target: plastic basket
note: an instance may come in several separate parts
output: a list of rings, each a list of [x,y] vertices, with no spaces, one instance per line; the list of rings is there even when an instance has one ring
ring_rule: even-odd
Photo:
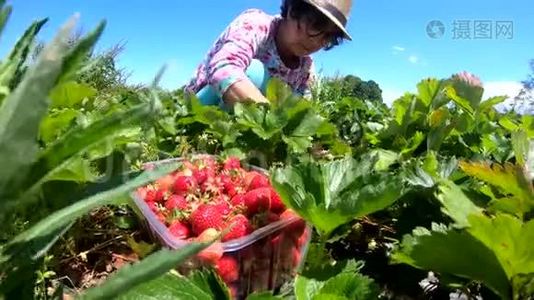
[[[295,216],[294,218],[276,221],[265,226],[258,228],[248,235],[238,239],[222,242],[223,256],[232,256],[239,264],[239,279],[229,285],[235,299],[243,299],[251,293],[261,291],[276,289],[291,279],[300,268],[304,260],[311,237],[311,228],[309,224],[305,227],[303,236],[296,241],[292,235],[292,224],[303,220]],[[134,191],[131,195],[135,204],[144,218],[145,223],[155,238],[159,240],[163,246],[173,249],[178,249],[191,242],[175,238],[144,201]],[[192,270],[204,265],[200,260],[193,258],[177,268],[184,274]],[[145,167],[150,168],[156,165],[181,161],[185,158],[176,158],[146,163]],[[245,169],[267,173],[266,170],[253,166],[245,166]],[[192,158],[201,158],[211,155],[197,155]]]

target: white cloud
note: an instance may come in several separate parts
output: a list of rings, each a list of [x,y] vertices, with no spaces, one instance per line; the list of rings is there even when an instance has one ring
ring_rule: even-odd
[[[382,94],[383,102],[389,107],[391,107],[392,103],[396,100],[402,96],[403,96],[406,91],[403,91],[394,89],[382,88]]]
[[[408,58],[409,62],[413,63],[414,64],[418,63],[419,61],[419,60],[418,56],[414,55],[410,55]]]
[[[405,51],[406,49],[403,47],[395,45],[395,46],[392,47],[394,51],[401,52]]]

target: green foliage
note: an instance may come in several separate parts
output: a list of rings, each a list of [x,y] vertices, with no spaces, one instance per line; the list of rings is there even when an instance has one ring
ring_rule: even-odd
[[[525,279],[534,276],[534,247],[530,242],[534,237],[534,220],[523,221],[524,213],[521,197],[526,196],[523,200],[532,201],[532,182],[527,182],[524,173],[515,166],[508,164],[504,167],[497,165],[492,168],[484,164],[472,163],[461,163],[462,169],[467,173],[498,187],[510,197],[501,201],[515,202],[515,207],[513,204],[494,206],[495,215],[489,216],[485,214],[466,197],[459,187],[448,181],[441,182],[438,196],[443,206],[443,212],[452,218],[454,227],[463,229],[455,229],[434,225],[431,232],[424,228],[418,228],[410,235],[405,236],[401,246],[393,255],[393,261],[409,264],[415,267],[434,270],[441,273],[454,275],[480,281],[503,299],[520,299],[530,283]],[[519,209],[510,211],[510,206]]]
[[[336,265],[330,267],[335,273],[323,269],[322,272],[326,272],[332,274],[326,278],[322,277],[320,273],[307,272],[296,277],[295,282],[295,295],[297,300],[334,299],[376,299],[378,296],[378,289],[373,280],[358,273],[358,265],[355,261],[339,262],[342,266],[340,270]]]
[[[341,159],[326,163],[306,162],[283,168],[274,169],[271,178],[274,186],[285,204],[294,210],[306,220],[312,223],[322,235],[329,236],[335,228],[352,220],[385,208],[395,202],[403,194],[403,187],[401,179],[394,174],[374,171],[375,162],[370,156],[357,161],[351,158]]]
[[[173,275],[163,275],[167,272],[183,261],[196,254],[209,245],[209,243],[200,244],[192,243],[178,250],[172,250],[164,249],[152,254],[134,265],[126,266],[109,278],[102,285],[89,289],[82,295],[81,299],[94,299],[113,298],[123,294],[126,300],[129,296],[138,297],[142,295],[148,296],[147,292],[153,291],[157,289],[161,292],[167,292],[163,289],[170,287],[167,285],[174,282],[168,279],[163,281],[157,279],[150,281],[151,279],[163,276],[168,278]],[[184,296],[191,293],[191,287],[189,281],[183,280],[184,284],[190,285],[176,285],[174,291],[174,296]],[[197,295],[207,296],[203,289],[197,288]],[[180,280],[175,280],[175,283],[180,283]],[[208,299],[206,298],[196,298],[199,299]]]

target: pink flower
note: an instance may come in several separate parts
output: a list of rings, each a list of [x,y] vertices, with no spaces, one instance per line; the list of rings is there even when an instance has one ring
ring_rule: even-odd
[[[453,79],[457,79],[463,81],[472,86],[475,86],[482,87],[482,83],[480,79],[480,78],[473,74],[466,71],[462,71],[452,76]]]

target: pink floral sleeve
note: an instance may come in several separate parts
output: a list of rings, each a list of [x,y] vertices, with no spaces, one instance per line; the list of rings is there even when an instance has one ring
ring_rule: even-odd
[[[262,43],[268,38],[271,21],[267,15],[261,14],[254,10],[248,10],[243,13],[232,22],[222,34],[208,55],[206,66],[207,83],[214,86],[220,98],[233,83],[246,79],[245,71]]]

